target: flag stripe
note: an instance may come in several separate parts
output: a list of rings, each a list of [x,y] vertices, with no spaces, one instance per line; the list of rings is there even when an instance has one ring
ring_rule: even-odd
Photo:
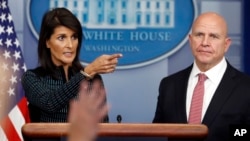
[[[17,133],[15,129],[13,124],[9,118],[10,117],[8,117],[4,119],[1,126],[3,127],[5,135],[6,135],[9,141],[20,141],[21,139]]]
[[[7,139],[6,135],[5,135],[4,131],[0,126],[0,141],[6,141]]]
[[[25,119],[25,122],[28,123],[30,122],[30,120],[29,116],[26,116],[30,114],[29,113],[27,106],[27,102],[28,104],[26,97],[23,97],[19,103],[18,105],[20,112],[21,110],[22,115]]]
[[[21,126],[25,124],[25,120],[22,113],[21,112],[18,106],[15,106],[11,111],[9,114],[9,118],[11,122],[12,122],[16,132],[21,139],[22,141],[22,137],[21,130],[19,130],[23,127]]]

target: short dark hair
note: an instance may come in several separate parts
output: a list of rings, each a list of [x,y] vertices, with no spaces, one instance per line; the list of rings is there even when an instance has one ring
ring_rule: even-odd
[[[77,53],[75,58],[72,63],[72,68],[76,71],[77,71],[83,68],[80,62],[79,57],[82,41],[83,36],[81,23],[80,22],[77,18],[72,12],[65,8],[55,8],[45,13],[42,20],[41,26],[38,43],[38,61],[42,68],[43,68],[49,73],[53,75],[53,73],[55,66],[53,62],[52,61],[50,49],[46,47],[46,41],[50,38],[53,33],[55,28],[59,26],[64,26],[76,32],[78,38],[78,42]]]

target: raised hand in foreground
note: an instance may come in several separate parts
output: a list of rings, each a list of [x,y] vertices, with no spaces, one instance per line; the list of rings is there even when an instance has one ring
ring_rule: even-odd
[[[93,81],[90,86],[88,81],[83,81],[80,86],[79,96],[77,100],[71,101],[70,105],[69,120],[70,125],[68,137],[68,141],[92,141],[96,138],[98,129],[98,124],[108,112],[108,106],[106,102],[104,103],[106,94],[105,90],[101,81],[97,79],[98,80],[93,80]]]

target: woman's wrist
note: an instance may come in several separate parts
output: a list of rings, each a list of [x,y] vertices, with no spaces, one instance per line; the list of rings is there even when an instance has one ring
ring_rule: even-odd
[[[91,70],[87,65],[85,68],[84,68],[80,71],[83,75],[89,79],[92,79],[94,77],[95,73],[92,71]]]
[[[92,76],[84,71],[85,70],[80,70],[80,73],[84,75],[88,80],[93,78],[93,76]]]

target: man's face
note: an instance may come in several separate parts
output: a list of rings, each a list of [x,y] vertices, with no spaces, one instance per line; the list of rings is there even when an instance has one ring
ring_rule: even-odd
[[[193,26],[192,32],[189,36],[190,45],[196,62],[199,67],[203,66],[204,70],[205,68],[207,69],[203,71],[205,71],[211,68],[220,62],[224,55],[227,51],[231,42],[231,41],[227,36],[227,31],[226,25],[223,20],[222,21],[219,17],[208,15],[203,15],[205,16],[201,16],[198,20],[197,19]]]

